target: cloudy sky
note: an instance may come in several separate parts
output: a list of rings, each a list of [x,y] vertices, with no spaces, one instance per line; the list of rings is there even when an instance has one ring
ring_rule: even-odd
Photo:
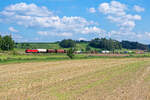
[[[149,4],[150,6],[150,0],[0,0],[0,34],[3,35],[11,34],[14,40],[18,42],[51,42],[69,38],[77,40],[89,40],[98,37],[103,37],[115,39],[120,40],[118,41],[124,40],[137,41],[143,43],[150,44],[150,9]]]

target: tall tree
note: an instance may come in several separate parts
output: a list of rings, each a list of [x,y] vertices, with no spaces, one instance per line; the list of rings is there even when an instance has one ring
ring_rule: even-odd
[[[0,48],[1,50],[2,42],[2,36],[0,34]]]
[[[3,50],[13,50],[14,46],[14,40],[13,42],[12,37],[7,35],[8,36],[4,36],[2,39],[2,43],[1,48]]]
[[[67,52],[67,56],[71,59],[73,59],[75,55],[74,56],[75,49],[74,48],[70,48]]]

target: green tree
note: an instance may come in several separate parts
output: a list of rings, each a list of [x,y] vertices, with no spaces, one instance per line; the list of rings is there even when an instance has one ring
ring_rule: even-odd
[[[2,36],[0,34],[0,48],[1,50],[2,42]]]
[[[76,42],[74,40],[70,39],[66,39],[62,40],[59,44],[61,47],[66,48],[72,48],[76,46]]]
[[[91,51],[91,49],[89,45],[86,46],[86,51]]]
[[[73,59],[75,55],[74,56],[75,49],[74,48],[70,48],[67,52],[67,56],[71,59]]]
[[[30,44],[28,43],[26,43],[26,48],[30,48]]]
[[[121,48],[121,43],[115,40],[103,38],[99,39],[100,38],[96,38],[92,40],[91,40],[89,44],[91,47],[98,48],[106,50],[112,50],[113,51],[115,49],[121,49],[122,47]]]
[[[122,41],[121,43],[123,48],[130,49],[137,49],[144,50],[148,50],[149,46],[148,48],[148,45],[145,45],[137,42],[127,41]]]
[[[8,50],[6,51],[10,50],[13,50],[14,46],[14,40],[13,42],[12,37],[7,35],[7,36],[2,37],[2,42],[1,49],[4,50]]]
[[[21,43],[21,48],[24,49],[25,48],[25,44],[23,43]]]

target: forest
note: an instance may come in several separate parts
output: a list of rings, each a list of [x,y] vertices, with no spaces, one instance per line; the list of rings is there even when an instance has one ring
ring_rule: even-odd
[[[110,51],[117,49],[123,49],[121,48],[128,49],[132,49],[145,50],[149,50],[149,46],[138,42],[126,41],[121,41],[121,42],[116,40],[103,38],[94,38],[96,39],[92,39],[91,41],[79,40],[81,41],[75,41],[70,39],[66,39],[59,42],[59,45],[64,48],[66,48],[75,47],[77,43],[79,44],[84,43],[89,44],[86,46],[96,48],[104,50],[112,50]]]

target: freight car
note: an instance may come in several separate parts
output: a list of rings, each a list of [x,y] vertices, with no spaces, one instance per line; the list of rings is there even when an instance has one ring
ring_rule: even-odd
[[[47,49],[47,53],[56,53],[56,50],[52,49]]]
[[[37,49],[38,51],[38,53],[47,53],[47,49]]]
[[[66,53],[66,50],[60,49],[56,49],[56,53]]]
[[[67,51],[63,49],[47,49],[47,53],[66,53]]]

